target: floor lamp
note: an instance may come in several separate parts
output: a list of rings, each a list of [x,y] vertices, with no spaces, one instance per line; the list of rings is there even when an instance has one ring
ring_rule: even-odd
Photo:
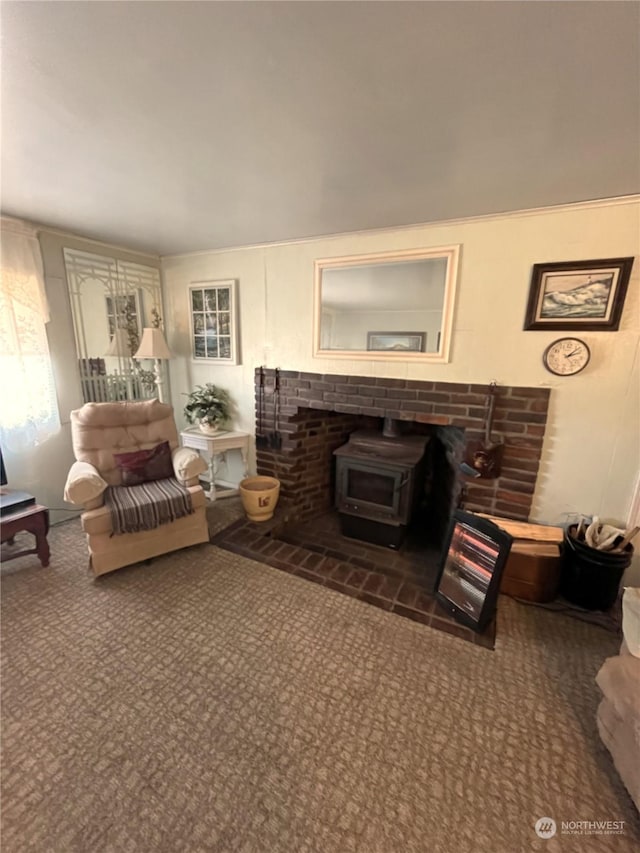
[[[165,360],[173,357],[168,347],[162,331],[158,328],[148,328],[143,328],[143,332],[139,347],[134,356],[135,359],[149,358],[154,360],[154,369],[155,379],[158,391],[158,397],[161,402],[165,402],[164,387],[164,380],[162,374],[160,360]]]

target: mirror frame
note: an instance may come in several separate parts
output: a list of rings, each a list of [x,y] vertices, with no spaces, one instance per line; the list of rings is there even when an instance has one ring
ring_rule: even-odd
[[[317,358],[364,359],[372,361],[440,363],[449,363],[460,250],[460,244],[447,246],[425,249],[398,250],[394,251],[316,259],[314,263],[313,356]],[[441,259],[445,258],[447,262],[440,342],[438,352],[405,352],[391,351],[387,352],[359,350],[330,350],[321,348],[322,286],[323,270],[345,268],[367,264],[385,264],[413,260]]]

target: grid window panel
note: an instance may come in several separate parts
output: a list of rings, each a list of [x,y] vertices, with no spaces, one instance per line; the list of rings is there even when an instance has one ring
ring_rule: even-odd
[[[234,362],[235,356],[234,348],[235,316],[233,293],[233,281],[216,286],[191,287],[190,304],[192,323],[193,356],[197,359],[215,359]]]
[[[207,335],[206,341],[207,357],[219,358],[218,341],[217,336],[211,335]]]

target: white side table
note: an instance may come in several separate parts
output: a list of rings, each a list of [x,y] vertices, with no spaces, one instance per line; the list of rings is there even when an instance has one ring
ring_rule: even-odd
[[[211,436],[203,434],[197,426],[180,432],[182,446],[205,452],[209,458],[209,490],[206,495],[212,502],[218,498],[227,497],[238,493],[238,484],[231,483],[221,480],[215,481],[221,457],[225,459],[227,451],[236,450],[240,452],[244,468],[244,477],[248,477],[249,433],[237,431],[221,431]]]

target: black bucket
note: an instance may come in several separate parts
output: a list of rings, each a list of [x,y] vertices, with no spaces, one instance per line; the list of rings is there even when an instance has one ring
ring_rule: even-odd
[[[560,589],[560,594],[570,602],[588,610],[608,610],[615,603],[623,574],[630,564],[634,552],[633,545],[628,544],[622,553],[602,551],[592,548],[583,541],[573,538],[577,525],[570,525],[565,532],[563,547],[563,562]]]

